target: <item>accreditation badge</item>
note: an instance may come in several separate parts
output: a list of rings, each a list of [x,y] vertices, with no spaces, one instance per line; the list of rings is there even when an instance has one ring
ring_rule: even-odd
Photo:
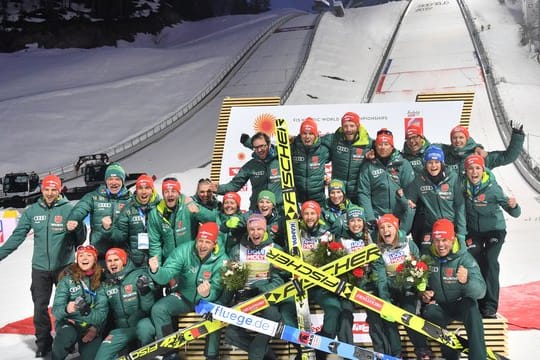
[[[138,236],[138,249],[142,250],[146,250],[149,249],[149,240],[148,233],[139,233]]]

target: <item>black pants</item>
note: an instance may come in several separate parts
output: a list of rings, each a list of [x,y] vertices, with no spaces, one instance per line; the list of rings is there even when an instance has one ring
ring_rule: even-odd
[[[33,268],[31,274],[31,287],[30,287],[34,309],[33,323],[35,328],[36,344],[39,350],[49,350],[53,340],[51,334],[51,321],[48,310],[48,306],[52,293],[53,285],[56,285],[58,280],[58,276],[62,269],[59,269],[55,271],[48,271],[38,270]]]
[[[468,250],[476,260],[480,268],[486,283],[486,294],[484,298],[479,301],[480,309],[490,312],[496,313],[498,309],[499,301],[500,284],[499,282],[500,266],[498,258],[505,240],[506,230],[495,230],[481,233],[469,233],[470,243],[468,243]]]

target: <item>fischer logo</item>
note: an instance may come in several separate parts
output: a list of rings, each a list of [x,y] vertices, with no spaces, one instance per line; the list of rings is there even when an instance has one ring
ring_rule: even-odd
[[[368,294],[365,294],[361,292],[356,292],[354,295],[354,299],[363,304],[367,307],[379,311],[381,310],[384,304],[385,303],[381,300],[375,297]]]

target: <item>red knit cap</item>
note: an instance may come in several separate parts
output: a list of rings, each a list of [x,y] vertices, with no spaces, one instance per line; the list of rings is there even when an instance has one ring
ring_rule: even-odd
[[[240,207],[241,201],[241,197],[235,192],[228,192],[223,195],[223,200],[227,199],[231,199],[235,201],[238,207]]]
[[[406,128],[405,133],[405,137],[406,139],[410,137],[415,135],[423,137],[423,132],[422,128],[419,123],[412,123]]]
[[[98,252],[96,248],[92,245],[79,245],[76,249],[76,261],[78,258],[79,254],[84,253],[89,253],[94,256],[95,261],[97,261],[98,257]]]
[[[45,176],[42,181],[41,187],[42,189],[49,188],[54,188],[58,190],[61,190],[62,186],[61,180],[57,175],[51,174],[46,176]]]
[[[348,121],[353,122],[358,128],[360,125],[360,116],[356,113],[352,112],[348,112],[342,116],[341,121],[341,123],[342,127],[344,123]]]
[[[215,243],[217,242],[219,230],[217,223],[213,222],[207,222],[200,225],[198,231],[196,238],[199,239],[209,240]]]
[[[146,174],[143,174],[139,176],[136,182],[136,188],[138,188],[144,186],[154,189],[154,183],[153,178]]]
[[[313,118],[309,117],[302,122],[300,129],[300,133],[311,133],[317,136],[318,136],[318,129],[317,124]]]
[[[385,214],[378,219],[377,224],[378,227],[385,223],[389,223],[396,228],[397,231],[399,228],[399,219],[395,216],[393,214],[387,213],[389,214]]]
[[[316,213],[319,218],[321,214],[321,209],[319,204],[315,201],[311,200],[307,201],[306,201],[303,203],[301,208],[302,212],[306,210],[307,209],[313,209]]]
[[[386,128],[382,128],[377,132],[377,136],[375,142],[377,144],[383,143],[385,142],[389,143],[392,147],[394,147],[393,136],[392,132]]]
[[[474,165],[478,165],[482,167],[482,169],[485,169],[485,161],[483,157],[479,155],[469,155],[465,160],[465,169],[467,170],[470,166]]]
[[[168,179],[162,182],[162,192],[164,192],[169,189],[172,189],[178,191],[180,194],[181,188],[181,186],[179,181],[175,179]]]
[[[125,265],[127,264],[127,254],[124,249],[118,248],[111,248],[106,252],[105,256],[105,260],[107,260],[109,256],[114,255],[118,256],[121,260],[124,266]]]
[[[450,220],[446,219],[439,219],[433,224],[432,231],[432,239],[454,239],[455,235],[454,229],[454,225]]]
[[[465,135],[466,139],[469,139],[470,135],[468,130],[466,127],[459,125],[457,126],[456,126],[451,130],[450,137],[452,137],[455,133],[460,132],[461,132]]]

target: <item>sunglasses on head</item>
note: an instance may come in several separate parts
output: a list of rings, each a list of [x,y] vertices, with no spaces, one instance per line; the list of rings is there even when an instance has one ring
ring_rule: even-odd
[[[211,183],[211,180],[208,178],[202,178],[198,180],[198,184],[205,183]]]
[[[388,135],[392,136],[393,135],[391,131],[387,129],[382,129],[378,131],[377,132],[377,136],[382,135]]]
[[[97,250],[94,246],[89,244],[90,245],[81,245],[77,246],[76,251],[83,251],[88,250],[93,251],[97,251]]]

